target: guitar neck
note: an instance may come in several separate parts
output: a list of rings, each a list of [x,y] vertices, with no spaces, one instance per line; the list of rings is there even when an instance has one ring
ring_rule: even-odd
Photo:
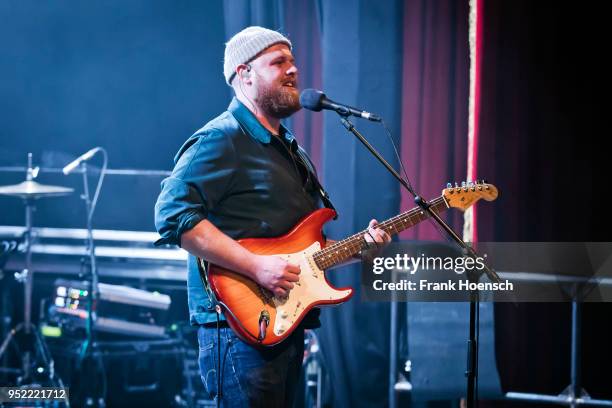
[[[364,230],[324,248],[312,255],[315,262],[320,269],[324,270],[343,262],[359,252],[365,247],[366,243],[364,236],[368,230]],[[415,225],[428,218],[430,216],[419,207],[414,208],[378,224],[378,227],[382,229],[390,235],[394,235]],[[435,212],[439,213],[447,209],[448,205],[443,196],[441,196],[430,202],[431,208]]]

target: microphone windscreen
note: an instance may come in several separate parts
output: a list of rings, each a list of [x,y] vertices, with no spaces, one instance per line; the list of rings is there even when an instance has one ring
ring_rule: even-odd
[[[301,92],[299,100],[302,107],[306,109],[318,112],[322,110],[322,102],[326,97],[324,93],[318,90],[312,89],[306,89]]]

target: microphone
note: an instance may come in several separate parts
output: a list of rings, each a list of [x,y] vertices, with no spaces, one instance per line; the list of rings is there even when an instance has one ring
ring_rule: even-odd
[[[70,173],[78,166],[83,162],[88,160],[92,158],[97,152],[101,150],[101,148],[100,147],[96,147],[88,151],[67,165],[61,171],[65,174],[63,175],[67,175]]]
[[[333,110],[343,116],[351,115],[367,119],[371,121],[380,122],[382,119],[377,115],[346,105],[335,102],[327,98],[323,92],[313,89],[305,89],[300,95],[300,104],[306,109],[318,112],[322,110],[322,109]]]

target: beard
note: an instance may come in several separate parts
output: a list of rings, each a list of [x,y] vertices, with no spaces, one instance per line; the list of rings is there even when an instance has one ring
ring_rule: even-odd
[[[260,108],[268,115],[279,119],[283,119],[300,110],[301,106],[299,102],[299,95],[297,92],[297,88],[291,88],[280,85],[272,84],[264,84],[259,89],[259,97],[256,99]]]

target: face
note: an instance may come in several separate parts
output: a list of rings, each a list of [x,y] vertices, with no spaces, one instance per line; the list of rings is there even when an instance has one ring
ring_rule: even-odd
[[[301,109],[299,101],[298,72],[293,56],[289,48],[284,44],[278,44],[266,49],[263,53],[250,63],[251,67],[250,76],[252,82],[253,96],[254,101],[266,114],[279,119],[285,118]]]

